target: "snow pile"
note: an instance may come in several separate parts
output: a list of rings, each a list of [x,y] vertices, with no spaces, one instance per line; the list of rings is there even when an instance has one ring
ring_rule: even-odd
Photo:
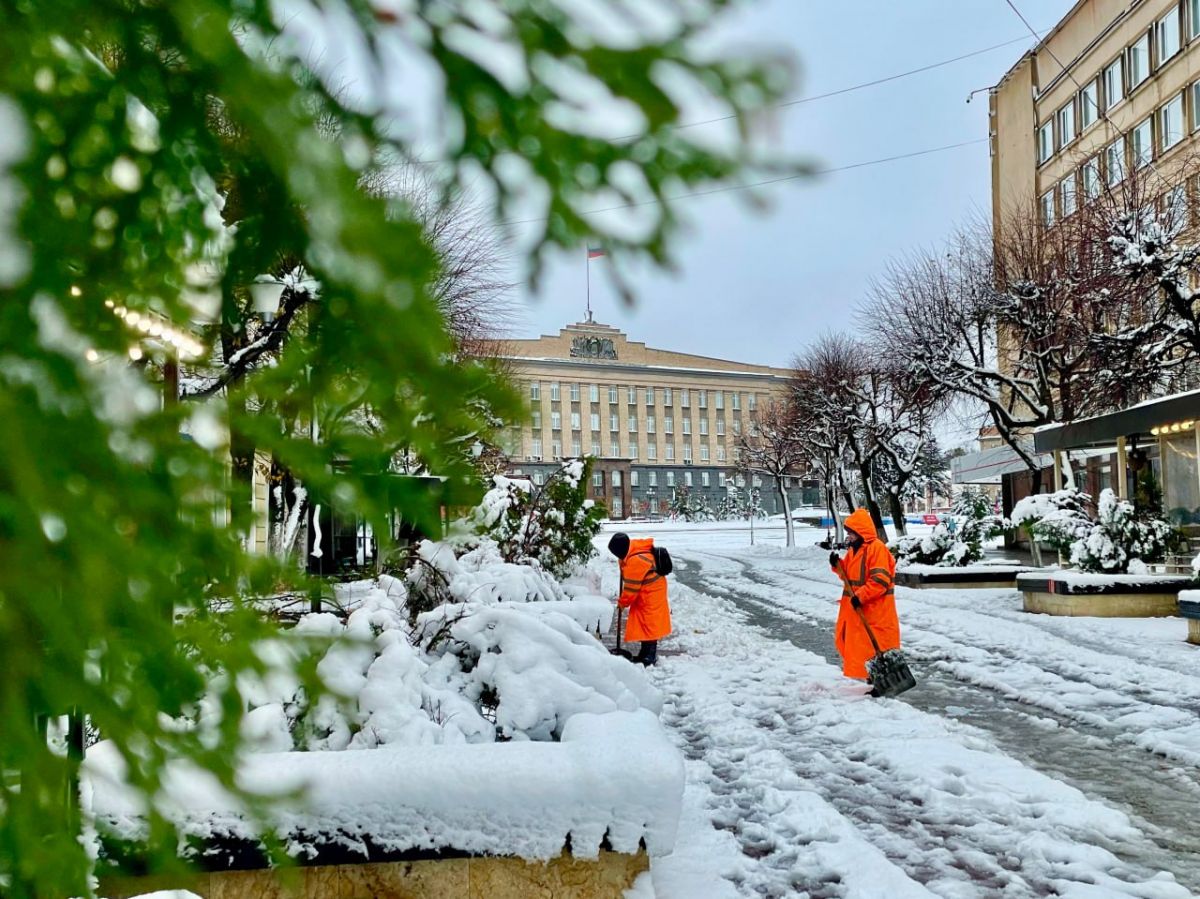
[[[500,602],[550,602],[561,601],[567,598],[559,583],[544,569],[531,565],[503,561],[498,543],[488,538],[481,538],[473,549],[460,556],[455,556],[455,547],[448,543],[424,541],[417,548],[417,563],[410,571],[406,579],[407,585],[416,592],[428,595],[432,593],[441,601],[458,603],[473,602],[489,603]]]
[[[450,849],[475,854],[516,855],[530,860],[556,857],[568,843],[574,856],[595,858],[605,840],[617,852],[635,853],[643,840],[652,856],[670,852],[674,843],[684,782],[683,762],[652,712],[638,711],[575,715],[563,729],[561,742],[388,748],[366,753],[271,753],[252,756],[239,770],[240,785],[254,794],[277,795],[289,790],[304,790],[304,803],[284,799],[271,812],[271,826],[295,857],[311,858],[324,846],[365,859],[371,849],[385,853]],[[255,839],[258,831],[244,806],[206,774],[185,764],[173,763],[164,774],[163,810],[185,839]],[[82,792],[87,810],[109,832],[128,841],[146,838],[146,809],[139,795],[128,788],[121,758],[107,742],[92,748],[84,765]]]

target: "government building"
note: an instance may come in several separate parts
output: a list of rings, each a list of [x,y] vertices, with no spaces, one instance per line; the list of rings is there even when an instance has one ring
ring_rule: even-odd
[[[513,475],[527,475],[538,485],[561,466],[561,460],[591,455],[596,458],[591,495],[606,505],[612,519],[666,515],[679,492],[686,489],[690,498],[715,511],[733,486],[759,487],[762,507],[769,515],[783,510],[774,483],[769,477],[737,472],[739,436],[747,432],[758,410],[784,393],[792,373],[786,369],[655,349],[629,339],[621,330],[589,320],[565,327],[556,335],[497,343],[497,354],[510,365],[530,408],[526,423],[509,433],[507,450]],[[805,498],[816,500],[816,485],[796,480],[789,484],[789,499],[794,509]]]

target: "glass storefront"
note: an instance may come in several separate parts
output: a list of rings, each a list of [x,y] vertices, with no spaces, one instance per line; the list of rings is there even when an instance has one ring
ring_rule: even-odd
[[[1165,470],[1163,506],[1168,520],[1174,525],[1191,525],[1200,524],[1200,468],[1197,461],[1196,433],[1192,428],[1184,432],[1161,437],[1162,466]]]

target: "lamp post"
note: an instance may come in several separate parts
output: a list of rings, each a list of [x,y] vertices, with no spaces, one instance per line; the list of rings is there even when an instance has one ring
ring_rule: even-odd
[[[657,511],[655,506],[656,496],[656,489],[652,487],[648,487],[645,492],[647,500],[648,512],[648,517],[652,520]]]

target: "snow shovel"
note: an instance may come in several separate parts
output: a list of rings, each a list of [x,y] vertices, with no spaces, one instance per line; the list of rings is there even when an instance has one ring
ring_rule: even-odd
[[[882,651],[860,606],[854,608],[866,631],[875,651],[876,655],[865,663],[872,688],[872,695],[883,697],[894,697],[916,686],[916,682],[905,657],[900,649],[893,649]],[[852,598],[858,598],[852,593]]]
[[[632,658],[632,654],[622,649],[623,617],[623,608],[618,605],[618,610],[616,636],[616,641],[614,649],[610,650],[610,654],[621,656],[628,659]]]

